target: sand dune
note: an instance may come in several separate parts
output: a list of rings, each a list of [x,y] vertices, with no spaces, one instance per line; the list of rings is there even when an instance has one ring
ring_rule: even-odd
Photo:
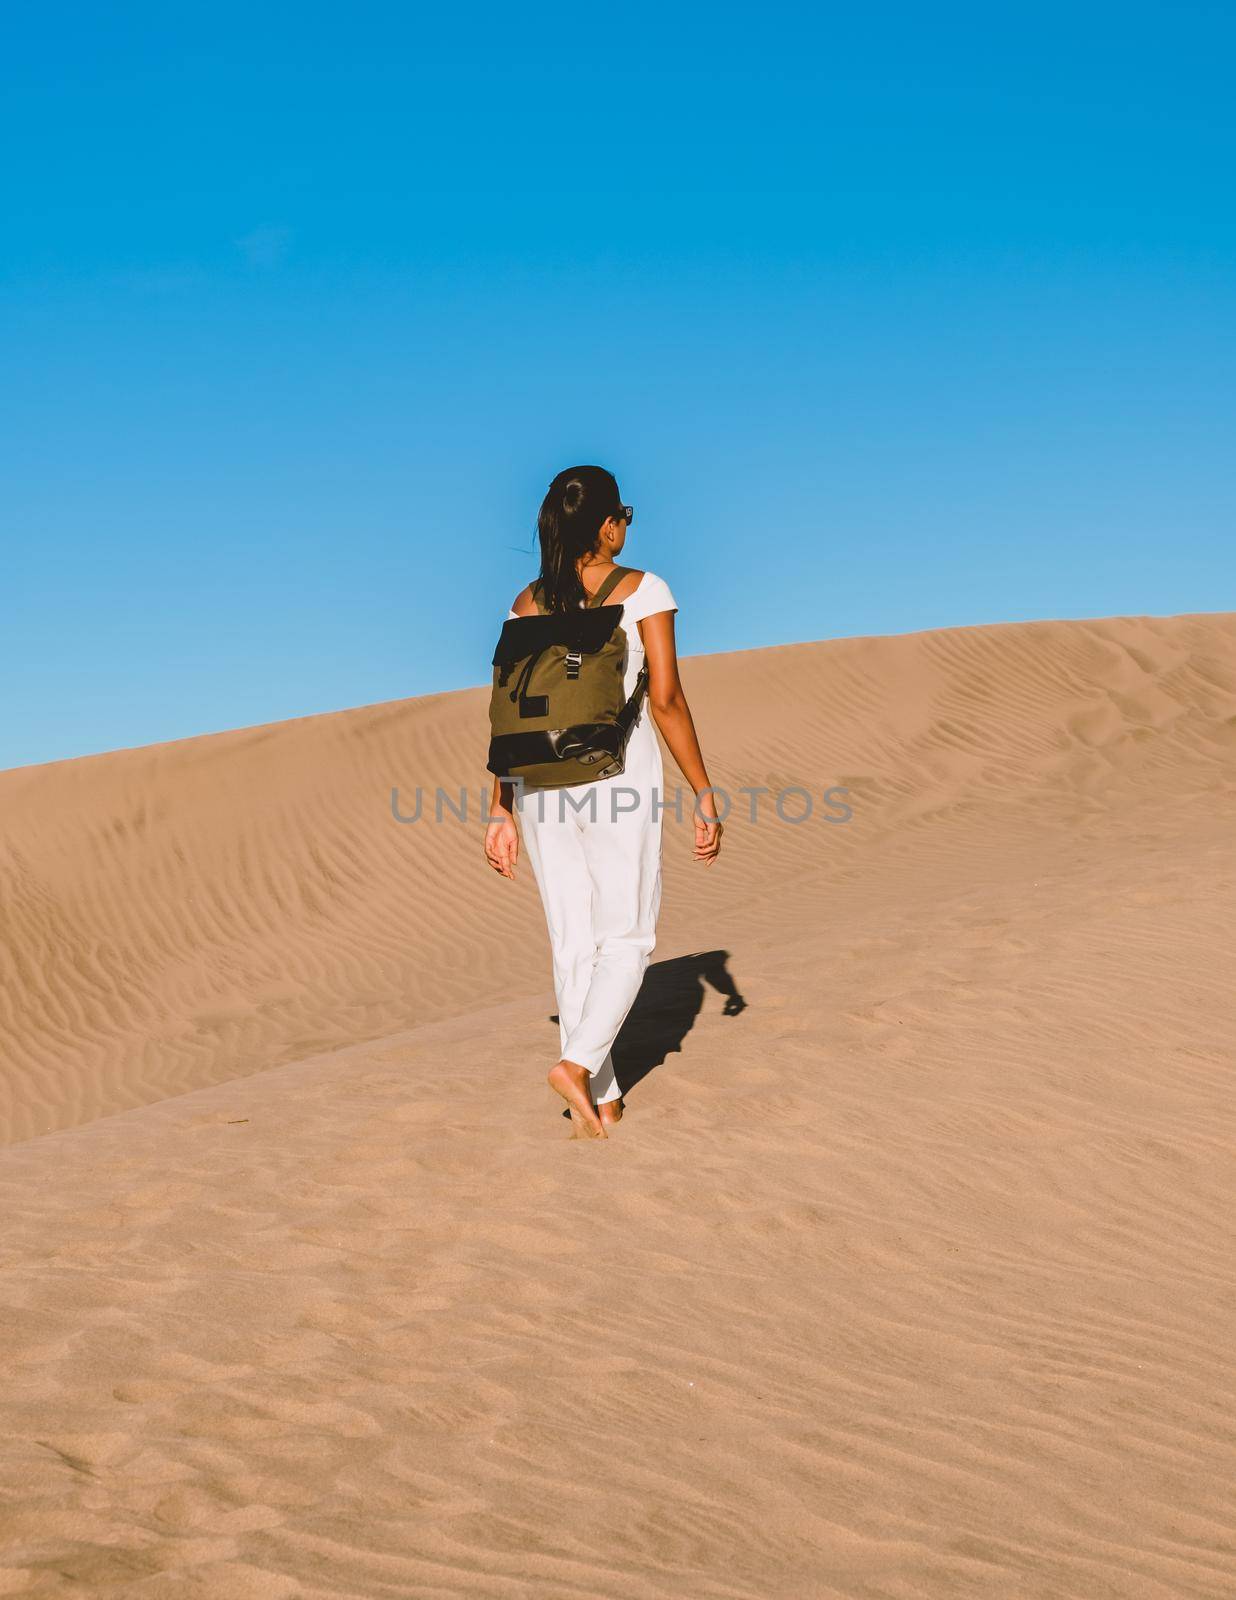
[[[547,951],[531,877],[506,886],[482,865],[476,824],[394,821],[389,791],[479,784],[484,696],[467,691],[0,775],[0,1013],[11,1147],[0,1154],[6,1347],[0,1595],[713,1597],[1160,1600],[1236,1593],[1230,1466],[1233,1452],[1233,958],[1236,942],[1236,616],[1022,624],[800,646],[691,660],[684,673],[718,784],[807,788],[817,814],[799,826],[735,814],[717,870],[692,868],[684,833],[669,829],[661,944],[623,1048],[629,1115],[606,1146],[572,1143],[541,1082],[554,1042]],[[853,819],[826,823],[821,795],[845,787]]]

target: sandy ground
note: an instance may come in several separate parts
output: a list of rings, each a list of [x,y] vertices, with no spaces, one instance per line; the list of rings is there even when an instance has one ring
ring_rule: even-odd
[[[542,1080],[556,1044],[543,925],[530,875],[505,885],[482,865],[477,825],[394,822],[390,788],[479,785],[484,697],[468,691],[0,775],[0,1006],[9,1147],[1,1153],[4,1386],[0,1424],[0,1596],[522,1597],[1171,1600],[1236,1594],[1233,1040],[1236,1035],[1236,616],[1017,625],[801,646],[688,662],[685,676],[718,783],[807,787],[817,814],[799,825],[735,815],[715,871],[692,867],[685,832],[669,829],[661,944],[621,1050],[629,1113],[606,1145],[573,1142]],[[844,784],[854,817],[826,823],[821,793]]]

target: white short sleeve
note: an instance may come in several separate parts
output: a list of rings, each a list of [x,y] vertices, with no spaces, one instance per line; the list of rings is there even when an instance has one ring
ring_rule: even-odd
[[[678,610],[677,604],[667,584],[659,576],[647,571],[636,589],[623,603],[624,621],[637,622],[656,614]]]

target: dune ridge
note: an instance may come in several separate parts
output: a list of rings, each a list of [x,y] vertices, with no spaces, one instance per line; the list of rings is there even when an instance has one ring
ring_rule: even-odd
[[[477,869],[485,693],[474,689],[1,773],[0,1027],[5,1041],[3,1137],[21,1139],[543,987],[547,968],[539,908],[529,880],[510,893]],[[1077,828],[1102,815],[1108,787],[1223,783],[1236,747],[1232,617],[1023,624],[783,647],[687,661],[684,675],[705,729],[715,781],[735,795],[729,872],[682,899],[682,854],[669,849],[663,949],[768,883],[796,885],[804,868],[803,829],[777,822],[765,797],[753,828],[743,785],[805,785],[816,799],[806,870],[835,875],[858,853],[916,845],[919,829],[959,820],[964,805],[1058,808]],[[417,786],[468,797],[470,825],[452,818],[402,825],[392,815],[392,789],[411,816]],[[845,785],[856,815],[846,827],[818,825],[827,786]]]
[[[629,1112],[607,1145],[572,1143],[540,1078],[556,1039],[540,910],[527,873],[512,890],[483,867],[476,827],[395,824],[390,786],[478,784],[484,695],[462,692],[0,775],[4,946],[0,985],[11,1146],[0,1154],[7,1389],[0,1403],[0,1596],[505,1597],[1165,1600],[1236,1593],[1230,1466],[1236,1436],[1232,953],[1236,950],[1236,616],[1220,615],[1023,624],[805,645],[688,661],[686,681],[718,784],[806,787],[818,813],[800,825],[735,815],[716,871],[691,867],[684,832],[669,828],[660,946],[622,1048]],[[829,785],[847,789],[852,820],[824,822],[818,798]]]

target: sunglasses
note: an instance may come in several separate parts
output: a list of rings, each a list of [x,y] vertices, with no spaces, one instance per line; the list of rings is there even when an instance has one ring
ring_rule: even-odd
[[[629,525],[633,519],[634,511],[633,506],[627,505],[619,507],[614,514],[616,520],[623,520]]]

